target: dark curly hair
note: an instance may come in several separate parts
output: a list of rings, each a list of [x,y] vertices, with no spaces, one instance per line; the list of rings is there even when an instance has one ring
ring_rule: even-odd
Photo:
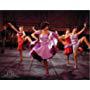
[[[40,24],[40,28],[41,30],[50,25],[49,24],[48,22],[43,22]]]

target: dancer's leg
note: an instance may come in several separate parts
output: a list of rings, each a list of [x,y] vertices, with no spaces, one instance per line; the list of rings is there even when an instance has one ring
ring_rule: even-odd
[[[84,35],[80,40],[79,38],[81,44],[84,40],[85,44],[89,47],[87,48],[90,48],[90,44]]]
[[[69,55],[66,55],[65,54],[66,58],[67,63],[65,64],[69,65],[70,63],[69,59]]]
[[[20,56],[20,63],[23,61],[22,50],[19,50]]]
[[[77,60],[78,52],[78,48],[75,48],[73,51],[74,60],[75,64],[74,67],[76,70],[77,66]]]
[[[46,71],[46,75],[49,75],[48,64],[47,60],[43,60],[43,63],[45,67]]]
[[[59,40],[65,47],[66,43],[65,41],[63,41],[59,36]],[[67,61],[67,65],[70,64],[69,59],[69,55],[65,55]]]
[[[32,41],[30,37],[28,36],[26,36],[25,38],[25,42],[27,39],[31,44]]]

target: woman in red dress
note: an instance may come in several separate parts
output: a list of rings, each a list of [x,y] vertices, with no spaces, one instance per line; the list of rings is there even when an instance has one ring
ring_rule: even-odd
[[[67,63],[67,64],[71,63],[69,61],[69,56],[72,52],[72,46],[70,36],[70,31],[71,30],[67,29],[65,34],[61,36],[59,36],[59,40],[64,46],[64,53],[66,57]]]
[[[23,26],[20,26],[18,31],[11,23],[8,23],[13,30],[17,32],[17,39],[18,45],[17,49],[20,53],[20,62],[24,61],[23,60],[22,52],[23,50],[23,45],[24,41],[28,40],[31,44],[32,40],[31,39],[28,35],[27,37],[24,31]]]

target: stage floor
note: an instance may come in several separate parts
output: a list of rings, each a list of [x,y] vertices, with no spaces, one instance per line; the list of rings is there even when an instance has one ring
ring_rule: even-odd
[[[10,80],[14,79],[23,80],[81,80],[83,79],[88,80],[90,76],[90,72],[89,68],[90,60],[89,58],[90,52],[87,52],[79,53],[78,60],[78,69],[74,69],[73,66],[74,62],[73,59],[73,55],[70,55],[70,60],[71,64],[70,65],[66,65],[66,62],[65,57],[63,53],[63,51],[59,51],[52,59],[53,60],[48,61],[49,65],[49,70],[50,74],[47,78],[47,76],[45,76],[45,69],[43,65],[39,62],[36,60],[34,59],[31,63],[29,56],[29,52],[28,50],[24,50],[23,53],[23,62],[21,63],[19,63],[19,53],[16,49],[10,50],[11,49],[6,49],[4,54],[0,54],[0,78],[1,80],[6,79],[10,79]]]

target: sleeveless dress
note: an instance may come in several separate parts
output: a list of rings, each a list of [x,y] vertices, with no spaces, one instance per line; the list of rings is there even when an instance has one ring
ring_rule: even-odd
[[[76,49],[78,49],[80,42],[80,40],[78,40],[78,35],[76,34],[74,35],[72,35],[70,36],[73,49],[73,53]]]
[[[18,41],[17,39],[18,43],[17,51],[18,50],[22,50],[24,41],[22,37],[22,33],[18,33],[17,36]]]
[[[65,40],[65,42],[69,43],[68,44],[64,46],[64,54],[67,55],[72,54],[73,50],[72,52],[72,46],[70,37],[67,37]]]
[[[32,58],[34,58],[40,61],[41,63],[42,60],[46,60],[52,58],[57,51],[56,52],[56,48],[53,47],[56,46],[58,41],[57,39],[57,35],[53,32],[49,31],[49,34],[45,34],[45,35],[40,34],[40,31],[36,31],[35,34],[39,34],[39,40],[35,45],[30,52],[30,55],[34,57]]]

